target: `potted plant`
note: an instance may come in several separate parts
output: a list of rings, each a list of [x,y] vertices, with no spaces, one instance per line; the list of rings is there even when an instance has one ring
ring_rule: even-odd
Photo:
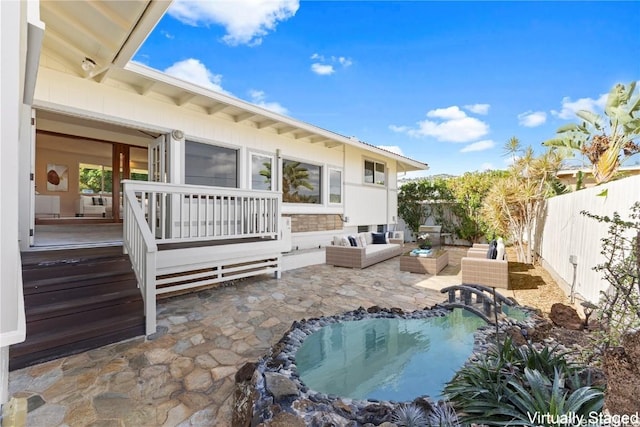
[[[418,235],[417,240],[418,245],[420,249],[431,249],[432,245],[430,238],[430,235],[427,233],[423,233]]]

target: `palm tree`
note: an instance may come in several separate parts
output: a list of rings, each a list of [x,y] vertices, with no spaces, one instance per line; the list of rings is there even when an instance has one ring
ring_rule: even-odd
[[[561,158],[554,151],[548,151],[536,157],[531,147],[522,149],[518,138],[511,138],[505,147],[508,154],[513,155],[513,161],[506,176],[496,181],[485,197],[482,210],[484,219],[492,230],[501,235],[510,237],[516,248],[517,257],[519,262],[532,263],[535,251],[539,243],[540,235],[540,226],[544,220],[545,200],[548,196],[554,194],[553,183],[557,179],[555,175],[560,166]]]
[[[640,152],[640,147],[634,142],[640,135],[640,96],[634,94],[637,83],[631,82],[626,89],[621,83],[614,86],[608,95],[604,113],[608,119],[608,126],[602,116],[587,110],[580,110],[575,114],[584,121],[579,124],[574,123],[566,125],[558,129],[557,137],[544,142],[543,145],[559,151],[565,155],[577,151],[586,156],[592,166],[593,176],[598,184],[610,181],[616,174],[621,164],[631,156]]]

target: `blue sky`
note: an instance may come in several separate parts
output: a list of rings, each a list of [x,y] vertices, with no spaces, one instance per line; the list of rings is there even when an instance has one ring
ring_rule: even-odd
[[[640,80],[640,2],[535,2],[329,1],[265,0],[200,1],[176,0],[136,55],[134,60],[188,81],[240,98],[326,129],[395,151],[430,165],[430,170],[423,175],[506,168],[503,146],[512,135],[541,151],[540,142],[553,137],[558,126],[575,120],[576,109],[599,110],[613,84]]]

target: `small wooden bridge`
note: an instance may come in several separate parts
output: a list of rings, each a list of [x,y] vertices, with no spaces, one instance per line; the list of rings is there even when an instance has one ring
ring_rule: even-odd
[[[447,287],[441,290],[442,293],[448,293],[448,300],[444,303],[439,304],[440,307],[449,308],[461,308],[471,312],[480,317],[488,323],[493,324],[499,319],[506,317],[503,311],[503,304],[510,307],[518,305],[516,301],[510,298],[505,297],[497,293],[494,288],[481,285],[464,284]]]

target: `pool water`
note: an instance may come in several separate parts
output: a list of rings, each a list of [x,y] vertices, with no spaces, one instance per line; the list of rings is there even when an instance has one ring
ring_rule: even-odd
[[[476,315],[456,308],[447,316],[419,319],[377,318],[336,323],[326,326],[307,337],[296,354],[296,366],[302,382],[313,391],[356,399],[373,399],[402,402],[412,400],[419,396],[428,395],[435,399],[441,399],[444,386],[462,366],[471,354],[474,343],[474,332],[486,323]]]

